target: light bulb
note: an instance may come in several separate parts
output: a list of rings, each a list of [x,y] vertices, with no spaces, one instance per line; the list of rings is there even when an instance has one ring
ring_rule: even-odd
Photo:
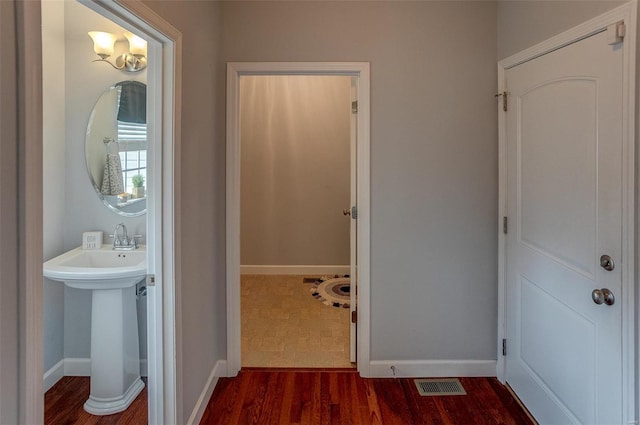
[[[117,37],[113,34],[104,32],[96,31],[92,31],[87,34],[93,39],[94,45],[94,49],[95,53],[99,55],[103,59],[104,59],[110,56],[114,53],[114,45]]]
[[[123,33],[129,42],[129,50],[131,54],[146,56],[147,50],[147,42],[140,37],[135,35],[130,32]]]

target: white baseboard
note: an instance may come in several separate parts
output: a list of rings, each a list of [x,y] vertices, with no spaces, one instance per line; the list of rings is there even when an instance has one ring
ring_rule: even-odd
[[[48,391],[54,385],[64,376],[90,376],[91,372],[91,364],[89,358],[64,358],[51,368],[44,373],[43,382],[44,392]],[[140,364],[140,374],[144,377],[148,376],[148,367],[146,359],[141,359]]]
[[[45,393],[57,383],[64,375],[64,360],[65,359],[61,360],[51,368],[45,372],[43,380],[43,385]]]
[[[64,364],[64,376],[91,376],[91,365],[90,358],[63,358]]]
[[[350,265],[241,265],[240,270],[241,274],[272,275],[319,275],[350,274]]]
[[[216,362],[202,391],[187,422],[187,425],[199,424],[219,378],[226,375],[227,367],[227,360],[220,360]]]
[[[383,361],[370,361],[370,373],[369,377],[375,378],[388,377],[394,377],[394,371],[390,368],[395,365],[395,377],[422,377],[426,378],[433,377],[496,377],[497,360],[399,360],[397,361],[389,360]]]

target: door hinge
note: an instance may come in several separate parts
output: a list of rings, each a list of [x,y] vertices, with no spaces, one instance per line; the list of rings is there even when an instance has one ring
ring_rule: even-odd
[[[150,274],[146,276],[146,286],[155,286],[155,275],[151,274]]]
[[[496,98],[502,98],[503,105],[503,109],[505,112],[508,111],[508,92],[506,91],[503,92],[495,95]]]
[[[357,323],[357,310],[353,310],[351,313],[351,323]]]
[[[504,216],[506,217],[503,217],[503,233],[506,234],[508,233],[508,217]]]
[[[626,34],[626,27],[624,21],[620,21],[615,23],[608,26],[607,29],[607,41],[609,45],[614,45],[623,42],[624,38]]]
[[[507,340],[506,338],[502,340],[502,356],[506,356],[507,352]]]
[[[357,114],[358,112],[358,101],[352,101],[351,106],[351,110],[353,114]]]

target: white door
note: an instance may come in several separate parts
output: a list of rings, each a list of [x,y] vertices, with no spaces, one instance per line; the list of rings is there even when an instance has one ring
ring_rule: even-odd
[[[507,306],[507,338],[506,381],[541,424],[618,424],[622,422],[621,304],[619,299],[613,305],[597,304],[592,300],[592,291],[607,288],[618,298],[621,292],[622,234],[622,114],[623,49],[618,45],[609,45],[605,31],[510,69],[505,72],[509,108],[506,118],[507,152],[507,194],[509,229],[506,240]],[[609,255],[616,265],[611,272],[602,267],[600,261],[602,255]]]

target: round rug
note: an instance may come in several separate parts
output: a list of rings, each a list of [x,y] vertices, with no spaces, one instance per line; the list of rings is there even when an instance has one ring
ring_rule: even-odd
[[[318,280],[318,284],[314,284],[310,289],[312,296],[327,305],[342,308],[350,308],[350,277],[340,277],[338,278],[322,278]]]

